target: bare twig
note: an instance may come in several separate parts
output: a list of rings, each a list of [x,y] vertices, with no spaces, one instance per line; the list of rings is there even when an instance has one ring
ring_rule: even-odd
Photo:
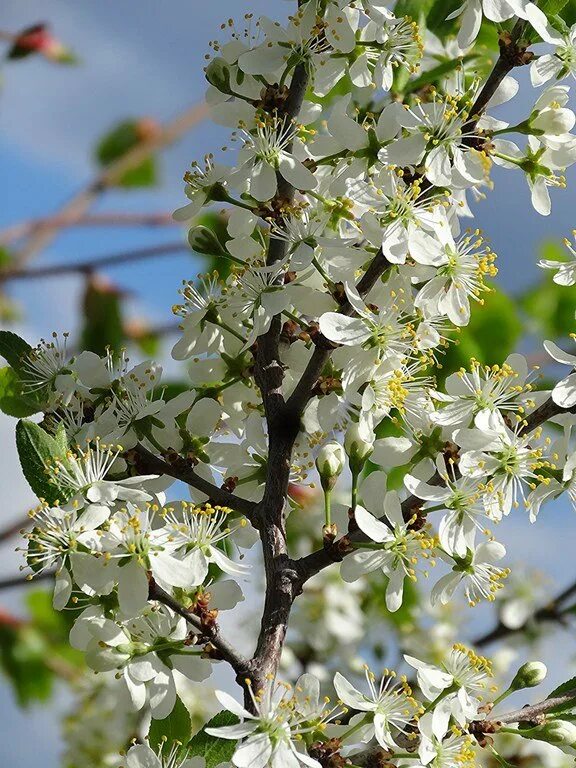
[[[55,228],[60,229],[75,227],[149,227],[182,226],[179,222],[174,221],[171,212],[149,213],[134,213],[113,212],[107,213],[86,214],[78,218],[73,218],[69,216],[59,215],[30,219],[8,227],[0,232],[0,244],[7,245],[22,238],[35,234],[38,230]]]
[[[34,268],[19,268],[0,270],[0,283],[11,280],[30,280],[54,277],[70,273],[80,273],[87,274],[108,267],[115,267],[126,263],[159,257],[181,252],[189,251],[189,247],[183,240],[174,242],[121,252],[101,257],[96,257],[79,262],[72,263],[48,265]]]
[[[51,580],[55,575],[55,571],[44,571],[36,575],[29,574],[27,575],[20,575],[8,578],[0,581],[0,590],[2,590],[25,586],[34,586],[34,584],[40,581]]]
[[[541,717],[557,707],[565,704],[576,698],[576,689],[571,689],[560,695],[549,698],[542,701],[505,714],[493,719],[492,722],[504,724],[523,722],[537,724],[541,721]]]
[[[250,662],[231,645],[221,634],[217,625],[205,626],[199,617],[187,610],[176,600],[153,580],[150,580],[149,598],[161,602],[183,618],[196,630],[208,640],[217,650],[225,661],[229,663],[237,674],[239,682],[243,681],[250,672]]]
[[[137,446],[129,451],[127,458],[135,463],[139,471],[143,474],[167,475],[187,483],[208,496],[210,500],[219,505],[228,507],[244,515],[249,519],[253,520],[256,505],[255,503],[235,495],[224,489],[218,487],[198,475],[190,465],[182,458],[176,457],[173,463],[156,456],[141,445]]]
[[[500,37],[499,43],[500,47],[500,54],[489,76],[477,97],[469,112],[470,119],[464,128],[465,134],[473,131],[492,98],[507,75],[516,67],[521,66],[529,62],[532,56],[526,53],[526,47],[521,45],[521,40],[527,26],[527,21],[518,19],[510,33],[503,33]]]
[[[100,195],[115,184],[128,171],[136,167],[155,152],[175,142],[197,124],[205,119],[208,113],[207,105],[203,103],[191,106],[161,128],[158,132],[142,141],[116,161],[107,166],[89,184],[62,207],[56,216],[65,219],[68,227],[74,221],[82,218]],[[32,257],[49,245],[60,227],[48,224],[37,229],[30,237],[23,247],[15,256],[20,264],[28,262]]]
[[[493,629],[473,641],[473,644],[478,647],[482,647],[515,634],[522,632],[534,625],[546,621],[554,621],[561,622],[567,613],[572,610],[573,605],[565,606],[563,605],[568,599],[576,595],[576,582],[574,582],[546,604],[534,612],[521,626],[512,628],[506,625],[500,620]]]

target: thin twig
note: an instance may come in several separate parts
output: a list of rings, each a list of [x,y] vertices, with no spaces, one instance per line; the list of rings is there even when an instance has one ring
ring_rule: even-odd
[[[20,575],[8,578],[0,581],[0,590],[2,590],[25,586],[34,586],[34,584],[40,581],[51,580],[55,575],[55,571],[43,571],[36,575],[29,574],[25,576],[20,574]]]
[[[64,229],[74,227],[150,227],[181,226],[181,224],[173,219],[171,212],[149,213],[134,213],[113,212],[103,213],[87,214],[79,218],[73,218],[63,215],[58,215],[30,219],[8,227],[0,232],[0,245],[7,245],[22,238],[27,237],[42,229],[51,228]]]
[[[249,519],[253,519],[256,506],[255,502],[249,501],[213,484],[198,475],[187,463],[184,459],[178,458],[172,463],[156,456],[141,445],[137,445],[127,453],[130,461],[135,461],[138,470],[143,474],[167,475],[190,485],[208,496],[211,501],[219,505],[227,507],[244,515]]]
[[[80,220],[103,192],[116,184],[126,172],[136,167],[155,152],[172,144],[208,116],[208,106],[203,103],[191,106],[165,125],[154,135],[145,139],[99,173],[91,182],[60,209],[56,216],[65,218],[69,227],[71,221]],[[51,224],[37,229],[31,236],[15,257],[20,264],[26,263],[35,255],[48,246],[60,228]]]
[[[213,646],[218,650],[224,660],[230,664],[239,678],[244,679],[250,672],[250,662],[231,645],[221,634],[217,624],[208,627],[203,624],[199,617],[187,610],[176,600],[153,580],[150,580],[149,598],[161,602],[183,618],[196,630],[208,639]]]
[[[574,608],[572,605],[566,606],[561,605],[568,599],[576,595],[576,581],[546,604],[537,610],[521,625],[517,627],[509,627],[500,620],[493,629],[473,641],[473,644],[477,647],[483,647],[499,640],[504,639],[514,634],[520,633],[534,625],[546,621],[556,621],[561,622],[565,615]]]
[[[189,247],[183,240],[174,242],[121,252],[101,257],[95,257],[79,262],[49,265],[32,268],[19,268],[0,270],[0,283],[13,280],[29,280],[49,278],[71,273],[80,273],[87,274],[108,267],[115,267],[126,263],[165,256],[181,252],[189,251]]]
[[[523,722],[537,724],[541,721],[542,716],[554,709],[576,699],[576,689],[571,689],[560,695],[548,698],[542,701],[505,714],[492,719],[492,722],[504,724]]]

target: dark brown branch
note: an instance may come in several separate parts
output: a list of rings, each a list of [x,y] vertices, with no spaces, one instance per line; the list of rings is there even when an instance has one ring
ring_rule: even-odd
[[[322,334],[318,334],[314,339],[316,347],[301,377],[287,402],[287,409],[294,422],[299,420],[312,394],[313,388],[337,345],[329,341]],[[356,287],[359,293],[363,297],[371,290],[391,264],[380,249]],[[355,312],[347,299],[340,307],[340,313],[350,316]]]
[[[526,51],[526,46],[522,44],[522,38],[528,23],[524,20],[518,19],[510,33],[502,33],[499,38],[500,54],[489,76],[469,112],[470,119],[464,127],[464,133],[473,131],[488,105],[505,78],[514,68],[528,63],[532,57]]]
[[[290,473],[292,449],[299,430],[299,423],[285,406],[282,388],[284,372],[279,353],[279,340],[282,327],[281,316],[275,316],[272,321],[269,330],[257,340],[254,375],[262,395],[268,431],[267,473],[263,498],[256,508],[257,525],[260,531],[266,581],[265,598],[256,650],[252,662],[252,685],[256,691],[265,686],[267,677],[276,674],[285,637],[291,608],[295,595],[295,572],[287,551],[285,521],[285,507]],[[295,122],[301,109],[308,83],[306,67],[301,64],[295,67],[281,115],[285,127]],[[272,203],[272,209],[283,210],[293,202],[296,189],[277,173],[277,193]],[[267,264],[273,264],[284,259],[287,251],[287,243],[271,236],[267,258]],[[250,699],[246,698],[246,706],[252,706]]]
[[[28,515],[24,515],[19,519],[9,524],[0,531],[0,544],[5,542],[18,534],[24,529],[30,527],[32,522],[30,517]]]
[[[55,575],[55,571],[44,571],[36,575],[29,574],[25,576],[21,574],[17,576],[5,579],[0,581],[0,590],[8,589],[25,586],[34,586],[34,584],[40,581],[51,580]]]
[[[497,641],[522,632],[534,625],[547,621],[551,621],[562,622],[566,614],[573,609],[572,605],[564,606],[565,601],[576,595],[576,581],[542,607],[537,610],[520,626],[515,628],[511,628],[506,625],[500,620],[492,630],[474,640],[473,643],[476,647],[483,647]]]
[[[174,242],[121,252],[102,257],[95,257],[81,262],[49,265],[33,268],[13,268],[0,271],[0,283],[5,281],[22,279],[29,280],[55,277],[70,273],[80,273],[87,274],[108,267],[115,267],[126,263],[168,255],[176,253],[189,251],[189,247],[183,240]]]
[[[240,681],[243,681],[250,670],[250,662],[232,646],[221,634],[217,625],[205,627],[199,617],[187,610],[167,592],[151,579],[149,593],[149,598],[162,603],[181,616],[196,630],[208,640],[217,650],[224,660],[231,665]]]
[[[218,505],[227,507],[244,515],[252,521],[255,509],[255,503],[237,496],[228,491],[213,484],[198,475],[190,465],[182,457],[177,457],[173,463],[158,457],[141,445],[137,446],[128,452],[127,459],[133,462],[141,474],[148,474],[167,475],[190,485],[208,496],[211,501]]]

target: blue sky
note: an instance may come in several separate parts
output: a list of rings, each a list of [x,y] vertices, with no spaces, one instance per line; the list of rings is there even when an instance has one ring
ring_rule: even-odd
[[[57,67],[38,58],[4,64],[0,108],[0,163],[4,192],[0,214],[0,227],[54,212],[94,175],[91,151],[100,136],[122,119],[147,115],[163,122],[203,98],[202,68],[209,41],[220,35],[219,25],[230,16],[240,21],[247,11],[283,17],[292,7],[288,2],[257,0],[169,0],[161,4],[156,0],[81,0],[3,0],[0,12],[0,29],[15,31],[39,21],[49,21],[56,35],[75,48],[82,60],[81,67]],[[499,257],[499,283],[510,292],[518,291],[536,279],[537,244],[548,238],[563,238],[575,227],[573,192],[553,192],[553,214],[545,219],[530,211],[528,190],[520,172],[496,172],[494,192],[476,206],[476,224],[484,229]],[[181,178],[190,162],[219,147],[227,134],[207,121],[194,129],[179,145],[162,154],[162,183],[155,189],[127,195],[120,192],[106,195],[95,211],[170,211],[184,203]],[[192,277],[199,269],[192,255],[184,251],[179,256],[106,271],[108,277],[131,294],[130,313],[162,324],[172,320],[170,309],[182,278]],[[57,767],[59,742],[54,712],[19,713],[9,692],[0,679],[0,757],[19,768],[36,767],[40,748],[44,768]],[[41,283],[15,283],[9,291],[26,309],[20,328],[31,340],[55,330],[74,330],[81,284],[77,277],[62,277]],[[70,230],[55,241],[36,263],[61,263],[174,240],[184,235],[176,229],[121,229]],[[538,537],[523,520],[511,521],[504,537],[513,558],[541,563],[562,584],[565,558],[571,559],[570,531],[573,519],[560,506],[539,523]],[[13,447],[13,422],[0,418],[0,437],[5,447],[0,472],[3,520],[18,516],[33,501],[21,476]],[[529,84],[514,105],[513,116],[523,116],[536,96]],[[18,559],[7,551],[0,565],[1,575],[13,573]],[[2,595],[3,603],[18,610],[19,594]]]

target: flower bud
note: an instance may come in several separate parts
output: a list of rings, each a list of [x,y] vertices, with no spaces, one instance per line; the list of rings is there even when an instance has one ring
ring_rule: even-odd
[[[570,722],[565,720],[558,719],[549,721],[540,726],[532,730],[532,737],[553,744],[571,746],[576,743],[576,724]]]
[[[328,442],[320,450],[316,459],[316,467],[320,476],[323,489],[328,490],[333,488],[337,478],[341,473],[345,464],[345,453],[343,447],[339,444],[335,442]]]
[[[555,136],[564,134],[569,132],[574,125],[574,114],[571,110],[564,108],[559,108],[549,107],[540,111],[534,116],[530,118],[530,127],[535,130],[538,134],[545,134]]]
[[[228,253],[223,247],[214,232],[205,226],[199,225],[190,229],[188,236],[188,240],[191,248],[197,253],[204,255],[215,256],[222,256]]]
[[[532,661],[524,664],[519,668],[508,689],[515,691],[536,686],[543,682],[547,674],[547,667],[542,662]]]
[[[344,446],[346,453],[349,457],[351,470],[355,472],[359,471],[363,466],[367,459],[372,454],[374,447],[374,433],[364,425],[354,422],[349,425],[345,435]]]
[[[230,69],[226,60],[221,57],[215,57],[208,65],[205,70],[206,80],[213,86],[223,93],[227,94],[231,93],[230,78]]]

